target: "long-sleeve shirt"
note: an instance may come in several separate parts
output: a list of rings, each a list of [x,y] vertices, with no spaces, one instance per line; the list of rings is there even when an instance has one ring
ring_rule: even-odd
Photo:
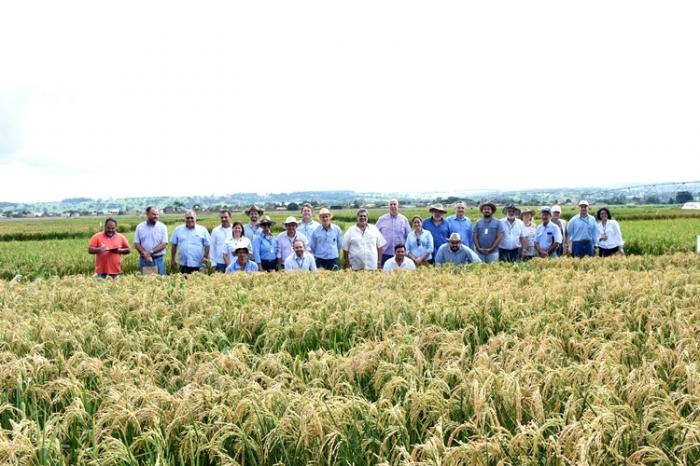
[[[321,226],[313,231],[310,241],[310,248],[315,257],[326,260],[330,260],[338,258],[342,249],[342,239],[343,233],[339,226],[332,224],[326,229],[325,227]]]
[[[450,263],[455,265],[459,265],[471,263],[481,263],[481,261],[476,253],[465,245],[461,244],[459,249],[456,251],[452,251],[449,242],[440,247],[435,258],[435,263],[436,267],[440,267],[444,264]]]
[[[394,256],[394,247],[399,244],[405,244],[406,239],[411,229],[407,218],[398,212],[396,216],[393,216],[389,213],[388,213],[379,217],[379,218],[375,225],[380,231],[386,242],[383,253],[383,255]]]
[[[232,227],[230,226],[226,228],[220,225],[213,229],[210,236],[211,238],[210,252],[209,256],[214,264],[224,264],[223,256],[224,252],[224,245],[226,241],[232,237]]]
[[[179,258],[179,265],[189,267],[201,267],[204,256],[204,251],[205,247],[210,246],[210,235],[206,228],[200,225],[195,225],[192,229],[188,228],[184,225],[180,225],[175,229],[171,238],[171,243],[177,246]]]
[[[257,272],[259,269],[256,263],[249,260],[245,263],[245,268],[239,265],[237,260],[233,262],[226,268],[225,273],[247,272],[245,273]]]
[[[470,219],[466,216],[460,219],[456,215],[452,215],[447,218],[447,220],[449,227],[450,233],[456,233],[460,234],[462,242],[470,248],[474,249],[471,223]]]
[[[314,257],[311,253],[305,252],[300,259],[295,253],[293,253],[287,257],[284,263],[284,270],[287,272],[296,270],[316,272],[317,270]]]
[[[310,251],[309,241],[305,235],[301,233],[297,232],[294,237],[289,237],[287,231],[283,231],[278,235],[277,240],[277,259],[285,260],[293,251],[293,245],[294,241],[299,240],[303,241],[307,251]]]
[[[624,243],[618,221],[609,219],[604,226],[601,221],[597,226],[598,232],[598,247],[605,249],[612,249],[624,245]],[[607,236],[606,240],[599,239]]]
[[[595,245],[597,245],[598,234],[596,220],[593,216],[589,215],[582,217],[578,214],[573,217],[570,220],[567,227],[568,237],[571,242],[586,241],[590,241]]]
[[[417,258],[428,252],[427,260],[433,259],[432,258],[434,250],[434,245],[432,235],[428,230],[421,230],[421,234],[416,235],[415,231],[411,231],[408,236],[405,244],[406,252]]]
[[[247,223],[249,224],[244,225],[244,235],[252,242],[253,242],[257,234],[262,233],[262,227],[256,224],[251,223]]]
[[[253,244],[254,259],[256,263],[261,263],[262,259],[268,261],[277,259],[277,251],[278,247],[277,243],[277,239],[273,234],[266,235],[260,231],[255,237]]]
[[[297,227],[297,233],[301,233],[305,236],[310,239],[313,233],[316,229],[320,227],[320,223],[313,220],[312,219],[309,223],[305,223],[301,220]]]
[[[430,232],[432,236],[435,251],[439,250],[441,245],[447,243],[450,232],[449,225],[446,219],[443,218],[440,224],[435,224],[432,217],[429,217],[423,220],[422,228]]]

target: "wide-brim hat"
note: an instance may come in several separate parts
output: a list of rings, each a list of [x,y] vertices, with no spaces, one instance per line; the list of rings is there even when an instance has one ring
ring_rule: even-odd
[[[540,213],[547,213],[551,215],[552,213],[552,211],[550,207],[548,206],[544,206],[540,208]]]
[[[261,215],[263,215],[264,211],[265,210],[261,208],[254,204],[254,205],[248,208],[244,211],[246,215],[250,215],[250,212],[254,210],[258,212]]]
[[[526,208],[521,211],[520,216],[527,214],[534,215],[534,211],[530,208]]]
[[[518,216],[521,214],[521,209],[519,209],[516,205],[511,203],[505,206],[502,211],[505,215],[509,209],[514,209],[515,211],[515,215]]]
[[[492,212],[496,212],[496,206],[493,202],[489,201],[488,201],[481,203],[479,207],[479,211],[482,212],[484,207],[487,206],[488,206],[491,208]]]
[[[321,208],[318,213],[319,218],[323,215],[330,215],[332,219],[333,215],[332,213],[329,209],[325,208]]]
[[[289,224],[294,224],[298,225],[298,222],[294,216],[288,216],[284,223],[285,226]]]
[[[247,254],[248,253],[250,252],[247,246],[239,246],[235,248],[234,253],[238,253],[238,251],[243,250],[245,250]]]
[[[437,211],[443,213],[443,214],[447,213],[447,211],[440,202],[429,206],[428,211],[429,209],[429,212]]]
[[[264,224],[267,224],[274,225],[275,223],[269,216],[265,215],[264,215],[259,219],[260,220],[256,223],[261,226]]]

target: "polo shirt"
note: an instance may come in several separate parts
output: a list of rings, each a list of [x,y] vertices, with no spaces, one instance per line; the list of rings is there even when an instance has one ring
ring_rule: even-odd
[[[178,246],[179,265],[189,267],[201,267],[204,256],[204,248],[210,245],[210,236],[208,231],[203,226],[195,224],[194,228],[187,228],[186,225],[181,225],[176,228],[171,238],[171,243]]]
[[[474,233],[475,233],[481,248],[491,248],[496,240],[498,232],[503,232],[503,226],[500,220],[492,217],[490,221],[487,221],[483,218],[477,221],[474,227]]]
[[[95,254],[95,273],[100,274],[118,275],[122,273],[121,264],[121,254],[107,251]],[[122,234],[115,232],[111,238],[107,236],[105,232],[101,231],[92,236],[89,242],[89,247],[96,248],[103,246],[108,249],[123,248],[129,248],[128,239]]]

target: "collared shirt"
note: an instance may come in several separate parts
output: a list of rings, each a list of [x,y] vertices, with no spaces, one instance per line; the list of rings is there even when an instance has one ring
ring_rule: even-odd
[[[343,238],[343,250],[348,252],[348,257],[352,270],[376,270],[378,261],[378,249],[384,247],[386,242],[380,231],[374,225],[368,224],[363,232],[357,225],[354,225],[347,230]]]
[[[596,220],[593,216],[589,215],[585,217],[581,217],[579,213],[570,219],[567,229],[569,240],[573,242],[584,241],[591,241],[595,246],[597,243],[598,234]]]
[[[282,231],[277,237],[277,259],[286,259],[293,251],[293,245],[294,241],[299,240],[303,241],[305,246],[305,251],[310,251],[309,243],[307,237],[303,234],[297,231],[294,237],[289,237],[287,231]]]
[[[223,256],[227,256],[230,262],[236,261],[235,250],[240,247],[247,247],[249,254],[254,254],[254,249],[250,240],[245,236],[240,237],[242,238],[236,239],[232,237],[226,240],[223,248],[222,255],[220,259],[221,263],[225,263],[223,257]]]
[[[256,263],[261,263],[262,259],[268,261],[277,259],[277,254],[278,244],[277,239],[273,234],[266,235],[261,232],[256,235],[253,244],[254,259]]]
[[[538,255],[534,246],[535,240],[535,236],[537,228],[537,225],[532,221],[528,227],[523,221],[523,231],[525,234],[526,241],[525,252],[525,256],[530,256],[530,257]]]
[[[415,270],[416,268],[415,264],[411,258],[405,257],[401,265],[397,264],[395,257],[392,257],[385,262],[382,270],[386,273],[392,272],[392,271],[397,269],[406,270]]]
[[[204,256],[204,248],[210,245],[210,236],[208,231],[203,226],[195,224],[193,228],[187,228],[186,225],[180,225],[175,229],[171,238],[171,243],[178,246],[179,260],[179,265],[189,267],[201,267]]]
[[[552,217],[549,222],[556,224],[554,225],[558,225],[561,231],[562,235],[562,240],[565,240],[567,237],[567,221],[561,218],[557,220]]]
[[[456,251],[452,251],[449,243],[447,243],[441,246],[436,254],[435,261],[436,267],[440,267],[445,264],[450,263],[455,265],[459,265],[471,263],[481,263],[481,261],[476,253],[465,245],[460,243],[460,248]]]
[[[411,231],[408,235],[405,245],[406,249],[406,252],[417,258],[428,252],[427,260],[432,259],[432,254],[434,251],[434,245],[432,235],[428,230],[421,230],[421,232],[417,237],[415,231]]]
[[[256,235],[262,232],[262,227],[256,224],[249,223],[245,225],[244,226],[244,236],[246,236],[252,243],[254,240]]]
[[[612,249],[624,245],[620,228],[618,223],[616,220],[608,219],[605,226],[601,222],[597,224],[599,242],[598,243],[598,247],[605,249]],[[602,240],[599,238],[607,236],[607,240]]]
[[[89,247],[97,248],[104,246],[107,250],[103,252],[95,254],[95,273],[100,274],[118,275],[122,273],[121,264],[121,254],[110,251],[116,248],[129,248],[128,239],[123,235],[117,232],[110,238],[103,230],[92,236],[89,242]]]
[[[519,249],[521,248],[520,239],[521,237],[525,236],[523,229],[523,224],[521,220],[517,218],[514,219],[513,223],[510,223],[507,218],[505,218],[500,220],[503,226],[504,235],[503,239],[499,245],[499,248],[508,250]]]
[[[429,231],[432,235],[434,247],[434,251],[439,250],[440,246],[446,243],[450,234],[449,224],[444,217],[439,225],[437,225],[433,222],[432,216],[423,220],[422,227],[425,230]]]
[[[311,222],[307,223],[300,221],[297,227],[297,232],[303,234],[307,238],[311,238],[313,233],[316,229],[320,227],[320,223],[312,219]]]
[[[555,242],[561,244],[562,240],[561,230],[558,225],[555,224],[550,221],[547,225],[542,224],[537,227],[535,235],[535,242],[538,244],[541,251],[546,252]]]
[[[399,244],[404,245],[407,237],[411,229],[408,220],[405,216],[399,213],[395,216],[392,216],[389,212],[379,217],[379,218],[375,225],[379,230],[383,236],[386,242],[383,255],[394,255],[394,247]]]
[[[256,272],[259,270],[257,265],[255,262],[248,260],[245,265],[245,268],[241,267],[237,260],[233,262],[226,268],[225,273],[245,272],[247,273]]]
[[[316,272],[317,270],[314,257],[311,253],[305,251],[303,255],[300,259],[294,252],[287,257],[284,263],[284,269],[286,272],[298,270]]]
[[[134,244],[139,245],[148,252],[161,244],[168,244],[168,233],[167,226],[159,221],[158,221],[153,225],[149,225],[147,221],[145,221],[137,225],[134,236]],[[165,254],[165,250],[161,250],[153,257],[159,257]]]
[[[474,227],[474,233],[476,234],[480,248],[491,248],[496,240],[498,233],[503,231],[503,226],[500,220],[493,217],[488,221],[483,218],[477,221]]]
[[[224,227],[220,225],[212,229],[211,236],[210,254],[209,256],[213,263],[218,264],[224,264],[223,256],[224,254],[224,245],[226,241],[232,237],[232,226]]]
[[[455,215],[448,216],[447,220],[449,227],[450,233],[459,233],[461,237],[463,243],[472,249],[474,248],[472,230],[471,223],[470,219],[466,216],[460,219]]]
[[[321,226],[313,231],[310,241],[310,248],[315,257],[327,260],[336,259],[339,257],[342,246],[342,231],[339,226],[332,224],[327,229]]]

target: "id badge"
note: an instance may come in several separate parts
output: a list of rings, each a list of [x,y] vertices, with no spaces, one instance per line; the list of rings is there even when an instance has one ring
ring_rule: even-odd
[[[488,235],[489,229],[487,228],[485,228],[484,233],[484,235]]]

